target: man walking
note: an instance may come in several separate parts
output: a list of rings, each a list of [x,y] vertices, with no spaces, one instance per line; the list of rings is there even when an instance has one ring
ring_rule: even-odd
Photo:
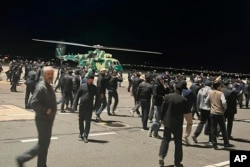
[[[173,134],[175,146],[174,165],[178,167],[184,166],[181,163],[183,157],[182,142],[183,125],[184,115],[185,114],[186,118],[191,122],[187,122],[188,124],[192,124],[192,114],[189,107],[188,100],[184,97],[182,95],[183,84],[179,82],[174,85],[175,91],[176,92],[172,93],[166,95],[162,104],[162,110],[161,119],[164,123],[164,132],[162,141],[160,146],[159,155],[159,164],[164,167],[164,158],[166,157],[171,139],[171,135]]]
[[[37,85],[31,100],[31,106],[34,110],[36,114],[35,119],[36,125],[38,132],[38,142],[33,148],[19,156],[16,159],[19,167],[23,167],[23,165],[25,162],[30,160],[36,156],[38,156],[37,162],[37,166],[40,167],[47,167],[46,163],[47,161],[48,148],[49,148],[52,131],[53,124],[55,117],[57,109],[56,97],[52,86],[51,85],[53,82],[54,71],[53,67],[49,66],[45,66],[43,72],[43,80],[40,80],[38,84]]]
[[[221,81],[216,81],[213,84],[213,88],[215,89],[211,91],[205,101],[205,103],[210,104],[211,108],[210,110],[211,126],[211,136],[213,147],[214,149],[218,149],[217,142],[217,129],[218,125],[220,126],[224,142],[224,147],[230,147],[233,145],[229,144],[228,136],[226,128],[224,115],[225,111],[227,108],[227,104],[224,93],[220,90],[222,89]]]
[[[26,84],[25,99],[25,108],[28,109],[30,108],[29,103],[30,94],[32,94],[33,95],[37,81],[35,80],[37,68],[35,65],[27,74],[25,84]]]
[[[106,91],[107,87],[107,81],[106,70],[107,69],[103,68],[99,70],[101,71],[100,72],[97,80],[97,85],[98,95],[100,100],[98,104],[98,107],[96,111],[96,120],[98,121],[102,121],[101,117],[100,116],[102,112],[105,108],[107,105]]]
[[[74,100],[73,107],[74,111],[77,107],[77,105],[80,97],[79,110],[79,132],[80,130],[79,138],[81,138],[86,143],[88,143],[88,136],[90,129],[92,113],[93,110],[96,110],[98,102],[97,88],[96,85],[93,84],[94,78],[94,74],[89,74],[87,78],[86,83],[82,84],[78,90]],[[95,104],[93,104],[93,103],[95,97]],[[85,126],[84,124],[85,122]]]

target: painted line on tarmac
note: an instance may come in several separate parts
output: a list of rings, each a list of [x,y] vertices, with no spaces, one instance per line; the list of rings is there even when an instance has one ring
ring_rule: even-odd
[[[96,136],[109,135],[118,134],[115,132],[108,132],[104,133],[101,133],[89,134],[89,136]]]
[[[39,140],[37,139],[24,139],[26,140],[22,140],[20,141],[24,143],[31,142],[35,142]],[[51,141],[52,140],[58,139],[58,137],[51,137]]]
[[[89,136],[96,136],[109,135],[113,135],[118,133],[114,132],[107,132],[105,133],[99,133],[89,134]],[[21,140],[22,143],[32,142],[36,142],[39,140],[36,138],[32,139],[29,139]],[[57,137],[51,137],[51,140],[56,140],[60,138]]]
[[[215,164],[204,166],[205,167],[224,167],[229,166],[230,162],[229,164],[229,161],[226,161],[222,162]]]
[[[194,127],[198,126],[198,124],[193,124],[192,127]],[[163,130],[164,130],[164,126],[161,126],[160,129]],[[186,125],[183,125],[183,127],[186,127]]]

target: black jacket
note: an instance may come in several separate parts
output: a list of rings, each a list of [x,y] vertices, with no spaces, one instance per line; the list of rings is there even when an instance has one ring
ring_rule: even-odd
[[[62,80],[62,85],[61,85],[63,89],[64,92],[72,92],[73,90],[73,76],[68,74],[65,74]]]
[[[176,93],[171,93],[165,96],[164,101],[162,105],[162,109],[161,120],[164,120],[164,126],[172,130],[177,130],[182,131],[183,122],[184,114],[190,113],[191,112],[189,108],[188,101],[187,99],[180,94],[175,92]]]
[[[97,108],[98,103],[99,99],[98,100],[99,96],[97,96],[97,88],[95,84],[90,85],[86,83],[82,84],[81,84],[75,96],[73,105],[73,109],[76,109],[80,98],[80,102],[79,105],[83,105],[86,109],[91,110],[96,110]],[[95,99],[95,104],[94,101],[94,97]]]
[[[30,101],[30,104],[36,113],[36,118],[40,120],[51,121],[53,121],[54,120],[57,109],[56,95],[55,94],[52,86],[48,83],[42,80],[37,83],[36,88]],[[46,113],[49,108],[53,109],[51,115],[47,115]]]
[[[227,87],[224,87],[220,90],[224,93],[227,104],[227,109],[225,110],[225,114],[236,114],[237,112],[237,92],[233,90],[228,89]]]
[[[137,88],[136,99],[139,101],[149,101],[149,102],[151,101],[152,93],[152,84],[149,83],[144,81],[145,82],[140,83],[138,89]]]

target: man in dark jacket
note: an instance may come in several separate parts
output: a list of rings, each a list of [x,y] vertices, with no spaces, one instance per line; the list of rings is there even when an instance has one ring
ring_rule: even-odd
[[[98,107],[96,111],[96,120],[98,121],[102,121],[101,117],[100,116],[100,115],[107,105],[106,91],[107,87],[107,83],[108,79],[106,75],[106,70],[107,69],[104,68],[100,69],[99,75],[97,81],[97,85],[98,95],[100,100],[98,104]]]
[[[156,78],[155,83],[153,85],[152,91],[153,99],[154,115],[155,119],[153,123],[152,123],[148,133],[149,137],[152,137],[152,133],[153,133],[153,137],[157,138],[161,138],[158,133],[159,130],[161,125],[160,118],[161,120],[161,108],[165,93],[165,89],[163,83],[164,85],[164,81],[161,76],[162,75],[158,75]]]
[[[183,165],[181,163],[183,156],[182,143],[183,123],[183,119],[185,113],[185,117],[191,122],[187,122],[188,124],[192,124],[192,116],[188,102],[188,100],[184,97],[182,95],[183,84],[179,82],[174,85],[175,91],[176,92],[172,93],[166,95],[162,104],[162,109],[161,120],[164,121],[164,136],[161,143],[159,154],[160,158],[159,160],[159,164],[164,167],[164,158],[166,157],[171,139],[171,134],[173,134],[174,141],[175,145],[174,158],[174,165],[178,167]]]
[[[228,139],[232,139],[231,133],[232,133],[233,122],[234,120],[234,116],[237,112],[237,95],[236,91],[233,90],[229,88],[229,81],[227,80],[223,81],[224,85],[221,90],[224,93],[227,104],[227,109],[226,109],[224,114],[226,119],[227,119],[227,127]]]
[[[113,97],[115,101],[112,109],[112,115],[115,115],[115,111],[119,101],[119,99],[117,91],[118,86],[118,82],[122,82],[122,79],[118,72],[115,70],[111,71],[113,72],[109,72],[112,74],[109,74],[108,81],[107,90],[108,88],[108,98],[107,111],[108,115],[111,115],[111,111],[110,113],[111,107],[112,99]]]
[[[68,69],[68,70],[64,77],[63,76],[62,85],[62,97],[63,95],[62,99],[61,108],[61,112],[65,112],[64,107],[66,103],[66,109],[69,109],[68,105],[70,102],[70,109],[72,109],[73,101],[73,78],[72,73],[74,72],[70,69]]]
[[[79,110],[79,132],[80,130],[79,138],[81,138],[86,143],[88,143],[88,137],[90,129],[91,123],[91,119],[93,110],[96,110],[98,102],[97,88],[96,85],[93,84],[94,79],[94,75],[93,74],[89,74],[87,78],[86,83],[82,84],[78,90],[74,100],[73,107],[74,111],[75,110],[78,104],[79,99],[80,97]],[[95,98],[95,103],[94,101]],[[84,124],[85,122],[85,126]]]
[[[152,84],[150,82],[150,76],[145,74],[145,80],[139,84],[139,86],[136,93],[136,98],[137,96],[139,102],[141,106],[142,114],[142,126],[143,130],[148,130],[147,124],[149,115],[150,107],[152,92]]]
[[[137,96],[136,98],[136,93],[139,86],[139,84],[144,80],[141,77],[142,73],[141,75],[141,72],[137,72],[135,76],[132,79],[132,87],[131,96],[135,97],[134,98],[134,103],[135,105],[131,111],[130,110],[131,115],[134,115],[134,112],[138,113],[136,114],[140,116],[140,114],[139,110],[140,104],[138,100],[137,102],[138,98]]]
[[[52,87],[54,71],[53,67],[47,66],[48,67],[44,67],[43,74],[43,80],[39,81],[37,85],[31,100],[31,106],[34,110],[36,114],[35,119],[36,124],[38,132],[38,142],[33,148],[19,156],[16,159],[19,167],[23,167],[23,165],[25,162],[30,160],[36,156],[38,156],[37,162],[37,166],[40,167],[44,167],[48,166],[46,165],[48,150],[50,144],[50,140],[52,133],[52,129],[57,109],[56,96]]]
[[[29,103],[29,98],[31,93],[33,96],[33,93],[35,89],[35,87],[37,83],[36,78],[36,74],[37,68],[35,65],[32,70],[31,68],[31,71],[29,71],[26,77],[26,81],[25,82],[26,86],[25,97],[25,107],[26,109],[30,108]]]

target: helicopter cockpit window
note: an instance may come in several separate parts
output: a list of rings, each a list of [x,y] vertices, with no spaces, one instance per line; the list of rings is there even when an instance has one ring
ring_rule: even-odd
[[[120,65],[119,61],[113,61],[113,65]]]

